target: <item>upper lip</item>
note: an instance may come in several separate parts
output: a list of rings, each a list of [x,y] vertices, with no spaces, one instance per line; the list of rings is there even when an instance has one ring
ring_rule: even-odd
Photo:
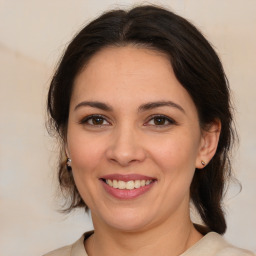
[[[127,175],[119,174],[111,174],[107,175],[100,177],[101,179],[108,180],[108,179],[111,180],[119,180],[127,182],[127,181],[136,180],[156,180],[156,178],[148,176],[137,174],[125,174]]]

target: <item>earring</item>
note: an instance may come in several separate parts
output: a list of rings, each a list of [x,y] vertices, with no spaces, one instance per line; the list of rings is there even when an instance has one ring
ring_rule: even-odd
[[[70,171],[72,170],[71,163],[71,159],[69,158],[67,158],[66,165],[67,170]]]
[[[202,159],[201,163],[204,167],[206,164]]]

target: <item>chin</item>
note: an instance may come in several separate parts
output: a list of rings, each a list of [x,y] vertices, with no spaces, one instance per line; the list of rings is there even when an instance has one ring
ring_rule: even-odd
[[[105,224],[112,228],[120,231],[129,232],[134,232],[143,230],[146,226],[148,226],[153,218],[153,217],[148,215],[148,212],[146,216],[144,212],[138,211],[138,209],[120,209],[117,211],[112,212],[108,215],[110,216],[101,216],[103,222],[104,220]],[[115,218],[112,217],[115,216]]]
[[[144,221],[137,221],[131,220],[130,222],[126,221],[121,221],[121,220],[117,222],[117,221],[108,224],[112,225],[110,226],[116,230],[118,230],[124,232],[136,232],[143,231],[147,225],[145,224],[148,224]]]

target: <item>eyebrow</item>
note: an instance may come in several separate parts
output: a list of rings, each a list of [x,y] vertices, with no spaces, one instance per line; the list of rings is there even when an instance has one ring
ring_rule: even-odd
[[[185,110],[179,105],[178,104],[171,101],[159,101],[155,102],[149,102],[144,104],[139,107],[138,112],[141,112],[149,110],[160,107],[164,107],[166,106],[173,107],[179,110],[184,113],[185,113]],[[113,111],[113,108],[109,105],[105,103],[96,101],[84,101],[80,103],[73,109],[76,110],[81,107],[85,107],[87,106],[100,109],[105,111],[109,111],[109,112]]]
[[[169,107],[173,107],[179,110],[185,114],[185,110],[179,105],[178,104],[171,101],[158,101],[156,102],[151,102],[144,104],[139,107],[139,111],[143,111],[150,110],[155,108],[169,106]]]
[[[106,111],[113,111],[113,108],[110,106],[102,102],[92,101],[84,101],[82,102],[77,105],[75,105],[77,106],[73,109],[76,110],[81,107],[89,106],[91,107],[100,109]]]

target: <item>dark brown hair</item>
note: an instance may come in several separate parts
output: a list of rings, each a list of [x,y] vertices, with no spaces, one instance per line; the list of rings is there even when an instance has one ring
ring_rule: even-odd
[[[213,231],[223,234],[226,229],[226,223],[222,207],[222,200],[226,182],[230,176],[229,152],[234,136],[234,131],[232,127],[232,118],[229,87],[222,65],[217,55],[209,43],[204,37],[193,25],[183,18],[171,12],[160,7],[150,6],[140,6],[127,11],[121,10],[109,11],[93,21],[82,29],[69,44],[60,62],[51,82],[48,97],[48,109],[50,126],[56,130],[62,140],[63,146],[65,142],[70,100],[74,79],[93,55],[103,48],[110,45],[119,47],[131,44],[164,52],[169,58],[177,79],[188,92],[196,105],[199,116],[201,128],[205,129],[207,125],[217,120],[221,122],[221,130],[218,147],[215,155],[202,172],[196,170],[191,186],[191,199],[206,226]],[[59,175],[59,182],[62,189],[66,192],[68,205],[65,210],[69,211],[77,207],[87,207],[80,196],[73,179],[72,173],[67,170],[65,164],[65,155],[62,147],[60,156]]]

